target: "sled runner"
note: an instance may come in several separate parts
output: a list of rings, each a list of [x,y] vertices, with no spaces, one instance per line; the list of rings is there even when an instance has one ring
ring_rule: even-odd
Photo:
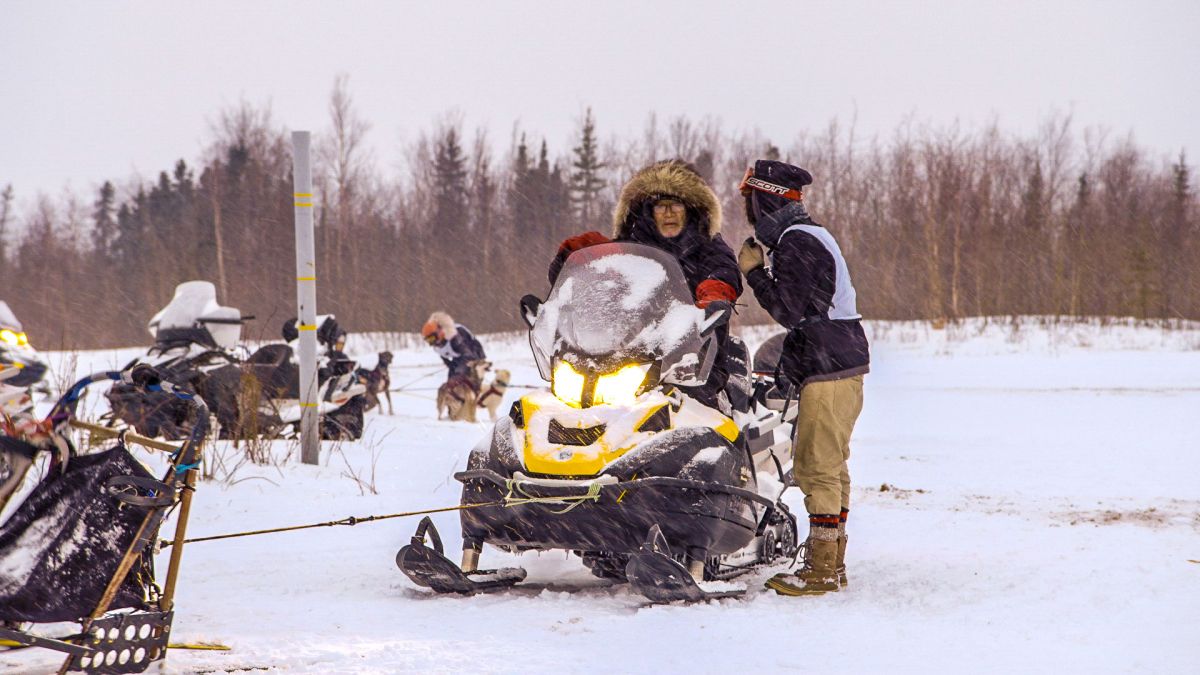
[[[521,303],[535,360],[550,389],[524,395],[470,456],[466,469],[453,476],[463,484],[461,520],[463,543],[462,566],[456,566],[442,554],[440,544],[430,548],[423,543],[428,524],[397,555],[398,566],[416,583],[439,592],[468,593],[512,586],[524,575],[512,571],[498,579],[475,572],[485,543],[510,552],[559,549],[574,552],[597,577],[630,582],[635,590],[656,602],[730,597],[731,591],[704,592],[702,583],[721,581],[792,556],[797,548],[796,521],[780,500],[789,465],[787,413],[750,401],[747,358],[740,357],[743,401],[733,418],[692,398],[680,388],[705,384],[717,353],[717,328],[729,319],[728,312],[698,310],[675,258],[657,249],[629,242],[592,246],[570,255],[545,303],[529,295]]]
[[[201,447],[208,427],[208,409],[200,399],[170,383],[161,381],[155,369],[142,365],[131,370],[98,373],[80,380],[59,400],[48,417],[32,433],[0,436],[0,452],[36,458],[44,450],[53,453],[44,475],[0,527],[0,567],[13,574],[0,582],[0,637],[10,649],[29,647],[52,649],[69,655],[60,672],[135,673],[164,658],[173,617],[173,598]],[[109,380],[177,397],[187,405],[189,437],[178,447],[77,422],[74,418],[78,402],[89,385]],[[179,510],[168,571],[162,589],[155,583],[153,547],[161,523],[176,506]],[[171,461],[164,477],[156,480],[129,451],[127,440],[169,451]],[[116,439],[114,444],[98,452],[78,453],[68,436],[71,426],[86,426],[93,434]],[[82,626],[77,635],[53,638],[37,635],[21,625],[76,621]]]

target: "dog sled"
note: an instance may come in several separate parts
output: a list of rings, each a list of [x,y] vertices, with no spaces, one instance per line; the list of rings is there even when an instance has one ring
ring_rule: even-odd
[[[12,511],[0,527],[0,594],[0,643],[9,650],[36,648],[60,651],[67,656],[59,672],[136,673],[165,658],[174,612],[173,600],[201,449],[208,429],[209,412],[201,399],[161,378],[152,367],[141,365],[129,370],[97,373],[79,381],[62,396],[45,420],[7,418],[0,441],[0,514]],[[172,445],[76,420],[76,407],[88,386],[109,380],[147,392],[177,397],[187,409],[189,434],[182,444]],[[175,508],[178,512],[167,574],[161,588],[156,581],[153,554],[161,524]],[[170,460],[164,476],[156,479],[130,452],[128,444],[134,442],[168,453]],[[71,429],[87,429],[94,438],[108,438],[108,444],[97,451],[79,452],[71,439]],[[79,622],[80,630],[68,636],[48,637],[34,630],[39,624]],[[21,483],[36,476],[35,466],[42,466],[42,476],[30,487]]]

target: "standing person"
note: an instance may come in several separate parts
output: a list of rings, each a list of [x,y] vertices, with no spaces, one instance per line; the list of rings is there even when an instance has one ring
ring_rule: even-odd
[[[863,404],[863,376],[869,371],[869,348],[856,307],[856,293],[839,246],[829,231],[811,219],[805,208],[803,188],[813,182],[810,172],[779,161],[757,160],[739,185],[755,235],[743,244],[737,261],[761,305],[788,331],[780,359],[781,371],[800,390],[793,448],[795,482],[805,495],[805,506],[809,516],[808,556],[797,574],[777,574],[766,585],[785,595],[814,595],[836,590],[845,585],[846,524],[850,493],[848,466],[850,436]],[[756,239],[769,251],[770,269],[765,268],[764,254]]]
[[[454,378],[464,378],[474,383],[471,373],[471,363],[486,358],[482,345],[464,325],[455,323],[448,313],[441,311],[434,311],[423,326],[421,332],[424,339],[434,350],[448,368],[447,381]]]
[[[613,215],[612,239],[594,231],[574,236],[563,241],[549,267],[549,281],[554,284],[567,258],[574,252],[583,248],[612,241],[644,244],[671,253],[678,261],[699,308],[706,308],[713,303],[733,304],[742,292],[741,278],[733,251],[720,236],[721,208],[716,194],[692,166],[680,160],[668,160],[654,163],[638,171],[623,187]],[[683,391],[707,406],[729,413],[728,402],[719,400],[718,394],[724,389],[729,376],[725,353],[728,327],[722,325],[717,334],[719,349],[707,382],[697,387],[680,387]]]

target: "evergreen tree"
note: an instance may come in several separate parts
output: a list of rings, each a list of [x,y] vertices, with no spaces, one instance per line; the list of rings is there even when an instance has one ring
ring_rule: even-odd
[[[536,226],[537,215],[535,206],[538,194],[536,172],[531,162],[525,135],[522,133],[511,168],[512,179],[509,191],[508,202],[514,230],[519,236],[523,236]]]
[[[583,227],[593,226],[593,221],[599,216],[598,209],[599,194],[605,186],[605,182],[601,175],[601,171],[606,165],[600,161],[592,111],[589,107],[586,112],[581,132],[580,144],[573,149],[574,155],[569,187],[571,201],[575,208],[576,216]]]
[[[104,259],[111,255],[113,245],[117,235],[117,224],[114,217],[115,209],[115,189],[111,181],[105,181],[101,187],[97,199],[94,203],[93,220],[94,225],[93,234],[93,250]]]
[[[467,229],[467,218],[466,159],[459,141],[457,128],[453,125],[448,125],[435,143],[434,164],[434,198],[435,206],[434,221],[435,231],[448,234],[452,240],[462,241]]]
[[[12,205],[14,198],[13,188],[11,184],[7,184],[2,192],[0,192],[0,279],[5,278],[4,274],[6,269],[7,261],[7,246],[6,241],[8,225],[12,217]]]

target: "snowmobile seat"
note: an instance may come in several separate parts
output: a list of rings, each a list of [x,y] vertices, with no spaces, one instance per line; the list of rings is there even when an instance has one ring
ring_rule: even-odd
[[[267,395],[273,398],[282,397],[292,391],[299,392],[299,368],[291,362],[294,353],[292,347],[286,344],[268,344],[253,353],[244,363],[245,369],[256,377]]]
[[[753,361],[753,373],[761,375],[774,375],[782,355],[782,351],[786,333],[779,333],[773,335],[763,342],[755,353]]]

